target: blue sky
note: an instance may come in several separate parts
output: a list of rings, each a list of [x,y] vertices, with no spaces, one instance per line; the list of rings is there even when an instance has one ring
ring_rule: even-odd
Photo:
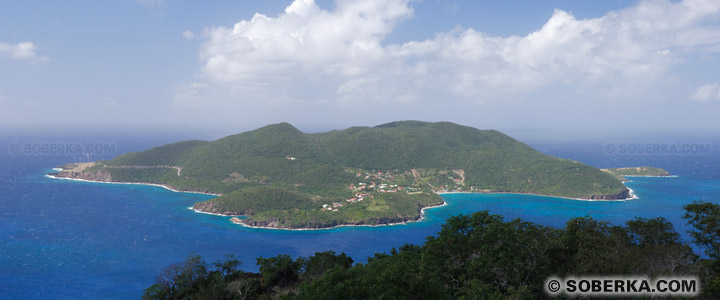
[[[62,128],[69,130],[91,127],[98,128],[205,130],[225,135],[285,120],[308,132],[409,119],[456,122],[480,128],[491,128],[519,135],[611,135],[630,131],[662,133],[712,134],[720,128],[720,63],[720,1],[691,0],[679,1],[344,1],[216,1],[131,0],[125,1],[0,1],[0,125],[3,130]]]

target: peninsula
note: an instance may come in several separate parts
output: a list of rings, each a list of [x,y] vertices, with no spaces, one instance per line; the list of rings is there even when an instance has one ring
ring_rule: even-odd
[[[214,141],[187,141],[156,147],[146,151],[123,154],[111,160],[66,165],[52,176],[103,182],[151,183],[164,186],[174,190],[218,194],[216,198],[194,204],[193,209],[200,212],[240,217],[231,220],[249,226],[294,229],[323,228],[345,225],[375,225],[399,223],[421,219],[423,208],[444,204],[443,200],[438,194],[443,192],[520,193],[593,200],[616,200],[629,198],[629,191],[615,174],[573,161],[546,155],[496,130],[480,130],[447,122],[400,121],[373,127],[357,127],[321,133],[306,134],[287,123],[274,124]]]
[[[602,169],[600,170],[611,174],[623,182],[629,180],[625,177],[675,177],[667,171],[663,169],[654,167],[640,166],[642,167],[628,167],[616,168]]]

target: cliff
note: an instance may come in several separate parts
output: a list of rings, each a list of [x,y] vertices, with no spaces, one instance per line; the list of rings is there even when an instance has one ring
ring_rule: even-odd
[[[87,163],[79,163],[67,164],[59,167],[63,170],[56,173],[51,173],[50,175],[61,178],[80,179],[85,180],[103,182],[112,182],[112,175],[106,170],[89,170],[97,164],[93,162],[89,162]]]

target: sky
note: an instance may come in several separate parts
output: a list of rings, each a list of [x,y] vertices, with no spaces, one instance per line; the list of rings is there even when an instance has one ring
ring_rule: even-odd
[[[246,131],[272,123],[289,122],[307,133],[358,126],[372,126],[398,120],[448,121],[484,129],[497,129],[514,136],[585,136],[651,132],[657,134],[718,134],[720,117],[720,0],[580,1],[451,1],[424,0],[312,1],[185,1],[163,0],[90,1],[0,1],[0,131],[43,130],[124,130],[131,133],[152,130],[201,131],[221,135]]]

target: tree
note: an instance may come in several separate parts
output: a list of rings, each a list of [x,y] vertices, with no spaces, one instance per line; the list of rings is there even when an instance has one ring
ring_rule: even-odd
[[[190,287],[200,280],[205,279],[208,275],[206,263],[200,256],[192,254],[182,263],[173,264],[165,268],[156,278],[156,283],[145,291],[142,299],[173,299],[177,294]]]
[[[215,270],[221,274],[223,278],[236,277],[239,273],[243,272],[237,269],[241,266],[241,262],[232,255],[228,255],[224,261],[220,261],[213,263]]]
[[[267,258],[263,258],[261,257],[257,259],[257,264],[260,268],[260,272],[262,276],[262,284],[263,288],[271,288],[275,286],[284,287],[288,286],[297,282],[298,280],[300,268],[300,264],[292,259],[289,255],[282,254],[275,257]]]
[[[638,218],[626,222],[626,225],[631,236],[633,243],[640,246],[663,245],[679,244],[679,234],[674,229],[672,224],[663,217],[659,217],[654,219]]]
[[[323,252],[316,252],[316,254],[305,259],[298,259],[302,261],[303,269],[303,277],[310,281],[321,277],[328,270],[336,266],[346,269],[350,268],[353,262],[352,258],[343,253],[336,255],[334,251],[327,251]]]
[[[487,210],[468,216],[451,217],[443,227],[437,238],[428,238],[422,258],[422,270],[428,273],[426,278],[437,278],[450,287],[455,298],[478,298],[511,297],[523,298],[533,292],[541,292],[541,280],[549,275],[554,267],[552,260],[548,253],[550,249],[559,247],[558,234],[557,230],[547,227],[537,225],[517,219],[506,223],[501,216],[488,214]]]
[[[638,218],[626,222],[626,226],[632,245],[638,247],[630,247],[627,262],[630,267],[631,274],[652,276],[665,275],[689,275],[693,272],[687,267],[697,260],[697,256],[693,254],[692,249],[689,245],[680,242],[679,234],[674,229],[672,223],[661,217],[652,219]]]
[[[580,218],[575,218],[568,221],[562,238],[562,242],[566,250],[568,256],[562,261],[570,268],[565,271],[574,272],[580,274],[595,274],[599,275],[608,274],[618,274],[627,272],[627,265],[624,260],[624,256],[630,244],[630,239],[626,229],[622,227],[610,225],[609,223],[595,220],[589,217],[584,217]]]
[[[683,218],[688,220],[688,224],[692,226],[695,230],[689,232],[695,243],[705,248],[705,252],[708,256],[717,261],[720,259],[720,205],[699,201],[692,204],[684,205],[686,212]]]
[[[704,248],[707,255],[710,259],[700,261],[701,269],[704,269],[703,275],[704,283],[702,292],[704,297],[711,299],[720,293],[720,205],[700,201],[683,206],[686,211],[683,218],[688,220],[688,224],[692,226],[695,230],[689,232],[695,243]]]

